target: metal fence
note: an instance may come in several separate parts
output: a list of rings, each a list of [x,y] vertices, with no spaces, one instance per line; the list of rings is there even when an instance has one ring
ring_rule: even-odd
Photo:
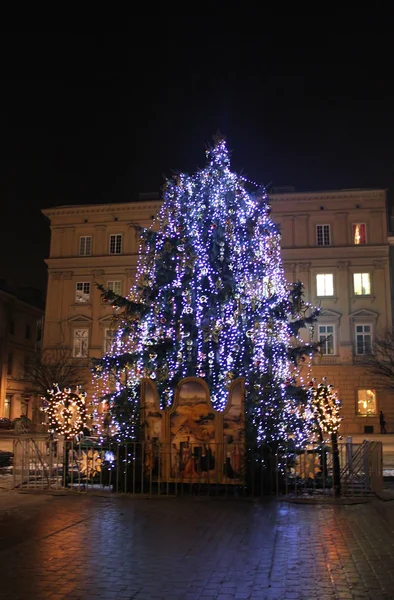
[[[9,474],[12,478],[12,487],[20,489],[53,490],[67,489],[82,493],[126,493],[143,496],[205,495],[243,497],[319,495],[329,497],[334,495],[332,451],[329,446],[294,452],[286,452],[281,456],[271,453],[268,448],[260,448],[247,452],[242,444],[194,444],[192,448],[179,449],[170,445],[150,442],[134,443],[99,443],[95,440],[85,439],[78,443],[54,441],[40,437],[25,435],[13,439],[13,460],[9,467]],[[380,492],[383,486],[382,457],[382,443],[364,441],[361,445],[348,442],[339,444],[341,495],[354,496],[367,495]]]

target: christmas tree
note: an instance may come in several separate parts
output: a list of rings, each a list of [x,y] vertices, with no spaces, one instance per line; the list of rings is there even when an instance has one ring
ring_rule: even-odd
[[[340,464],[338,442],[338,433],[340,428],[341,418],[340,414],[341,410],[341,403],[335,390],[333,385],[327,383],[327,378],[324,377],[318,385],[315,377],[310,383],[310,392],[313,416],[317,429],[321,444],[321,455],[322,471],[326,476],[327,470],[327,462],[326,451],[324,445],[327,437],[331,443],[333,484],[334,494],[340,496]]]
[[[246,386],[245,408],[248,439],[258,444],[265,443],[277,448],[290,438],[303,443],[309,436],[305,407],[295,384],[297,361],[312,352],[312,345],[299,339],[299,331],[313,324],[317,314],[304,302],[302,283],[288,285],[284,277],[280,249],[280,233],[270,217],[271,208],[264,188],[249,192],[250,182],[230,170],[230,158],[225,139],[219,135],[214,137],[215,144],[206,151],[206,167],[192,175],[180,173],[167,180],[163,189],[163,204],[156,220],[149,229],[140,228],[141,245],[135,284],[127,299],[101,287],[104,298],[115,308],[117,325],[112,351],[95,363],[94,374],[97,386],[96,399],[107,403],[118,439],[136,439],[138,427],[139,387],[142,378],[151,378],[156,384],[162,408],[172,405],[176,386],[184,377],[193,376],[204,379],[209,386],[212,404],[216,410],[222,410],[227,402],[229,385],[234,378],[244,377]]]

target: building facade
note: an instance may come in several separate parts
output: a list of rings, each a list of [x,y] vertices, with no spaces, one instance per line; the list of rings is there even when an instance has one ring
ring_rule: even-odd
[[[365,367],[364,360],[373,345],[376,334],[392,326],[392,313],[386,190],[370,190],[359,189],[311,193],[279,193],[271,195],[273,220],[279,224],[282,235],[282,256],[288,281],[300,280],[304,283],[307,299],[312,305],[321,307],[321,312],[314,329],[314,340],[321,340],[320,354],[314,357],[312,375],[319,379],[324,376],[338,389],[343,408],[341,434],[379,433],[379,410],[383,410],[389,431],[394,429],[394,407],[389,393],[381,388]]]
[[[279,225],[282,235],[282,254],[285,272],[289,281],[301,280],[305,286],[306,300],[322,309],[313,332],[314,339],[321,341],[319,355],[314,358],[311,375],[320,378],[324,376],[338,389],[343,405],[342,434],[379,432],[379,409],[384,411],[389,430],[394,429],[394,412],[389,394],[369,375],[363,363],[377,333],[392,326],[391,291],[386,191],[361,189],[310,193],[280,192],[271,194],[272,218]],[[51,228],[50,256],[47,260],[48,284],[43,343],[44,348],[69,347],[81,368],[81,378],[89,394],[92,390],[89,358],[102,356],[111,343],[113,309],[102,301],[96,282],[123,295],[127,293],[134,280],[138,256],[138,236],[133,225],[149,226],[160,207],[160,200],[156,198],[139,202],[101,205],[65,206],[44,210],[43,214],[49,219]]]
[[[42,211],[50,222],[51,230],[50,255],[46,262],[48,267],[48,283],[43,338],[43,348],[71,348],[73,359],[81,368],[81,382],[88,393],[88,401],[92,396],[90,359],[101,357],[110,346],[112,337],[113,309],[102,300],[96,283],[112,289],[117,293],[126,295],[134,280],[137,262],[139,241],[134,225],[150,226],[161,204],[158,200],[131,203],[77,206],[63,206]]]
[[[43,310],[32,305],[22,300],[13,294],[0,289],[0,416],[12,420],[24,415],[37,423],[39,403],[31,384],[24,377],[25,371],[29,369],[29,365],[36,359],[40,344]]]

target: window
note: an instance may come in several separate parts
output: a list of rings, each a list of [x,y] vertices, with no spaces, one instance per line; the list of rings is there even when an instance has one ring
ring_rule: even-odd
[[[371,295],[370,273],[354,273],[353,275],[354,295]]]
[[[122,234],[112,234],[111,236],[110,234],[109,253],[112,254],[121,254],[122,250]]]
[[[24,358],[24,376],[29,375],[30,365],[30,359],[29,355],[25,355]]]
[[[120,281],[108,281],[107,284],[107,289],[113,291],[115,294],[120,295],[121,295],[122,291],[122,282]]]
[[[15,331],[15,324],[13,320],[11,320],[9,324],[9,333],[12,335],[14,335]]]
[[[333,296],[334,294],[333,278],[333,274],[317,274],[316,277],[317,296]]]
[[[318,246],[326,246],[331,244],[330,237],[330,225],[317,225],[316,228],[316,241]]]
[[[5,401],[4,412],[4,417],[10,419],[11,419],[12,409],[12,395],[6,395]]]
[[[84,256],[89,256],[91,255],[92,243],[92,237],[90,236],[81,236],[80,239],[79,251],[79,255]]]
[[[369,324],[360,324],[355,326],[356,336],[356,355],[363,355],[371,353],[372,341],[372,326]]]
[[[43,319],[44,318],[41,318],[37,320],[36,327],[36,341],[37,343],[41,341],[42,337]]]
[[[74,329],[73,350],[73,356],[79,358],[84,358],[88,357],[88,341],[89,329]]]
[[[366,224],[364,223],[354,223],[352,227],[352,235],[353,243],[356,245],[362,244],[366,244]]]
[[[357,405],[356,412],[357,410],[357,415],[362,416],[376,415],[377,413],[376,394],[375,390],[365,389],[360,389],[357,393]]]
[[[30,339],[31,335],[31,329],[30,325],[27,324],[25,327],[25,339]]]
[[[79,303],[86,303],[90,302],[90,283],[88,282],[80,282],[76,283],[76,302]]]
[[[12,353],[10,353],[8,354],[7,369],[7,373],[8,375],[12,375],[13,369],[13,357]]]
[[[107,329],[105,330],[104,349],[105,353],[109,353],[111,350],[112,346],[115,336],[116,332],[111,329]]]
[[[318,325],[318,338],[320,347],[320,351],[322,355],[331,355],[335,354],[336,341],[335,338],[335,325]]]

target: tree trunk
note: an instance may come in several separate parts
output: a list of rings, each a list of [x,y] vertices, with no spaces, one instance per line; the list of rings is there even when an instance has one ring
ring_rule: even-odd
[[[63,481],[64,487],[68,487],[69,479],[68,480],[69,462],[69,458],[70,442],[66,440],[64,442],[64,449],[63,470]]]

